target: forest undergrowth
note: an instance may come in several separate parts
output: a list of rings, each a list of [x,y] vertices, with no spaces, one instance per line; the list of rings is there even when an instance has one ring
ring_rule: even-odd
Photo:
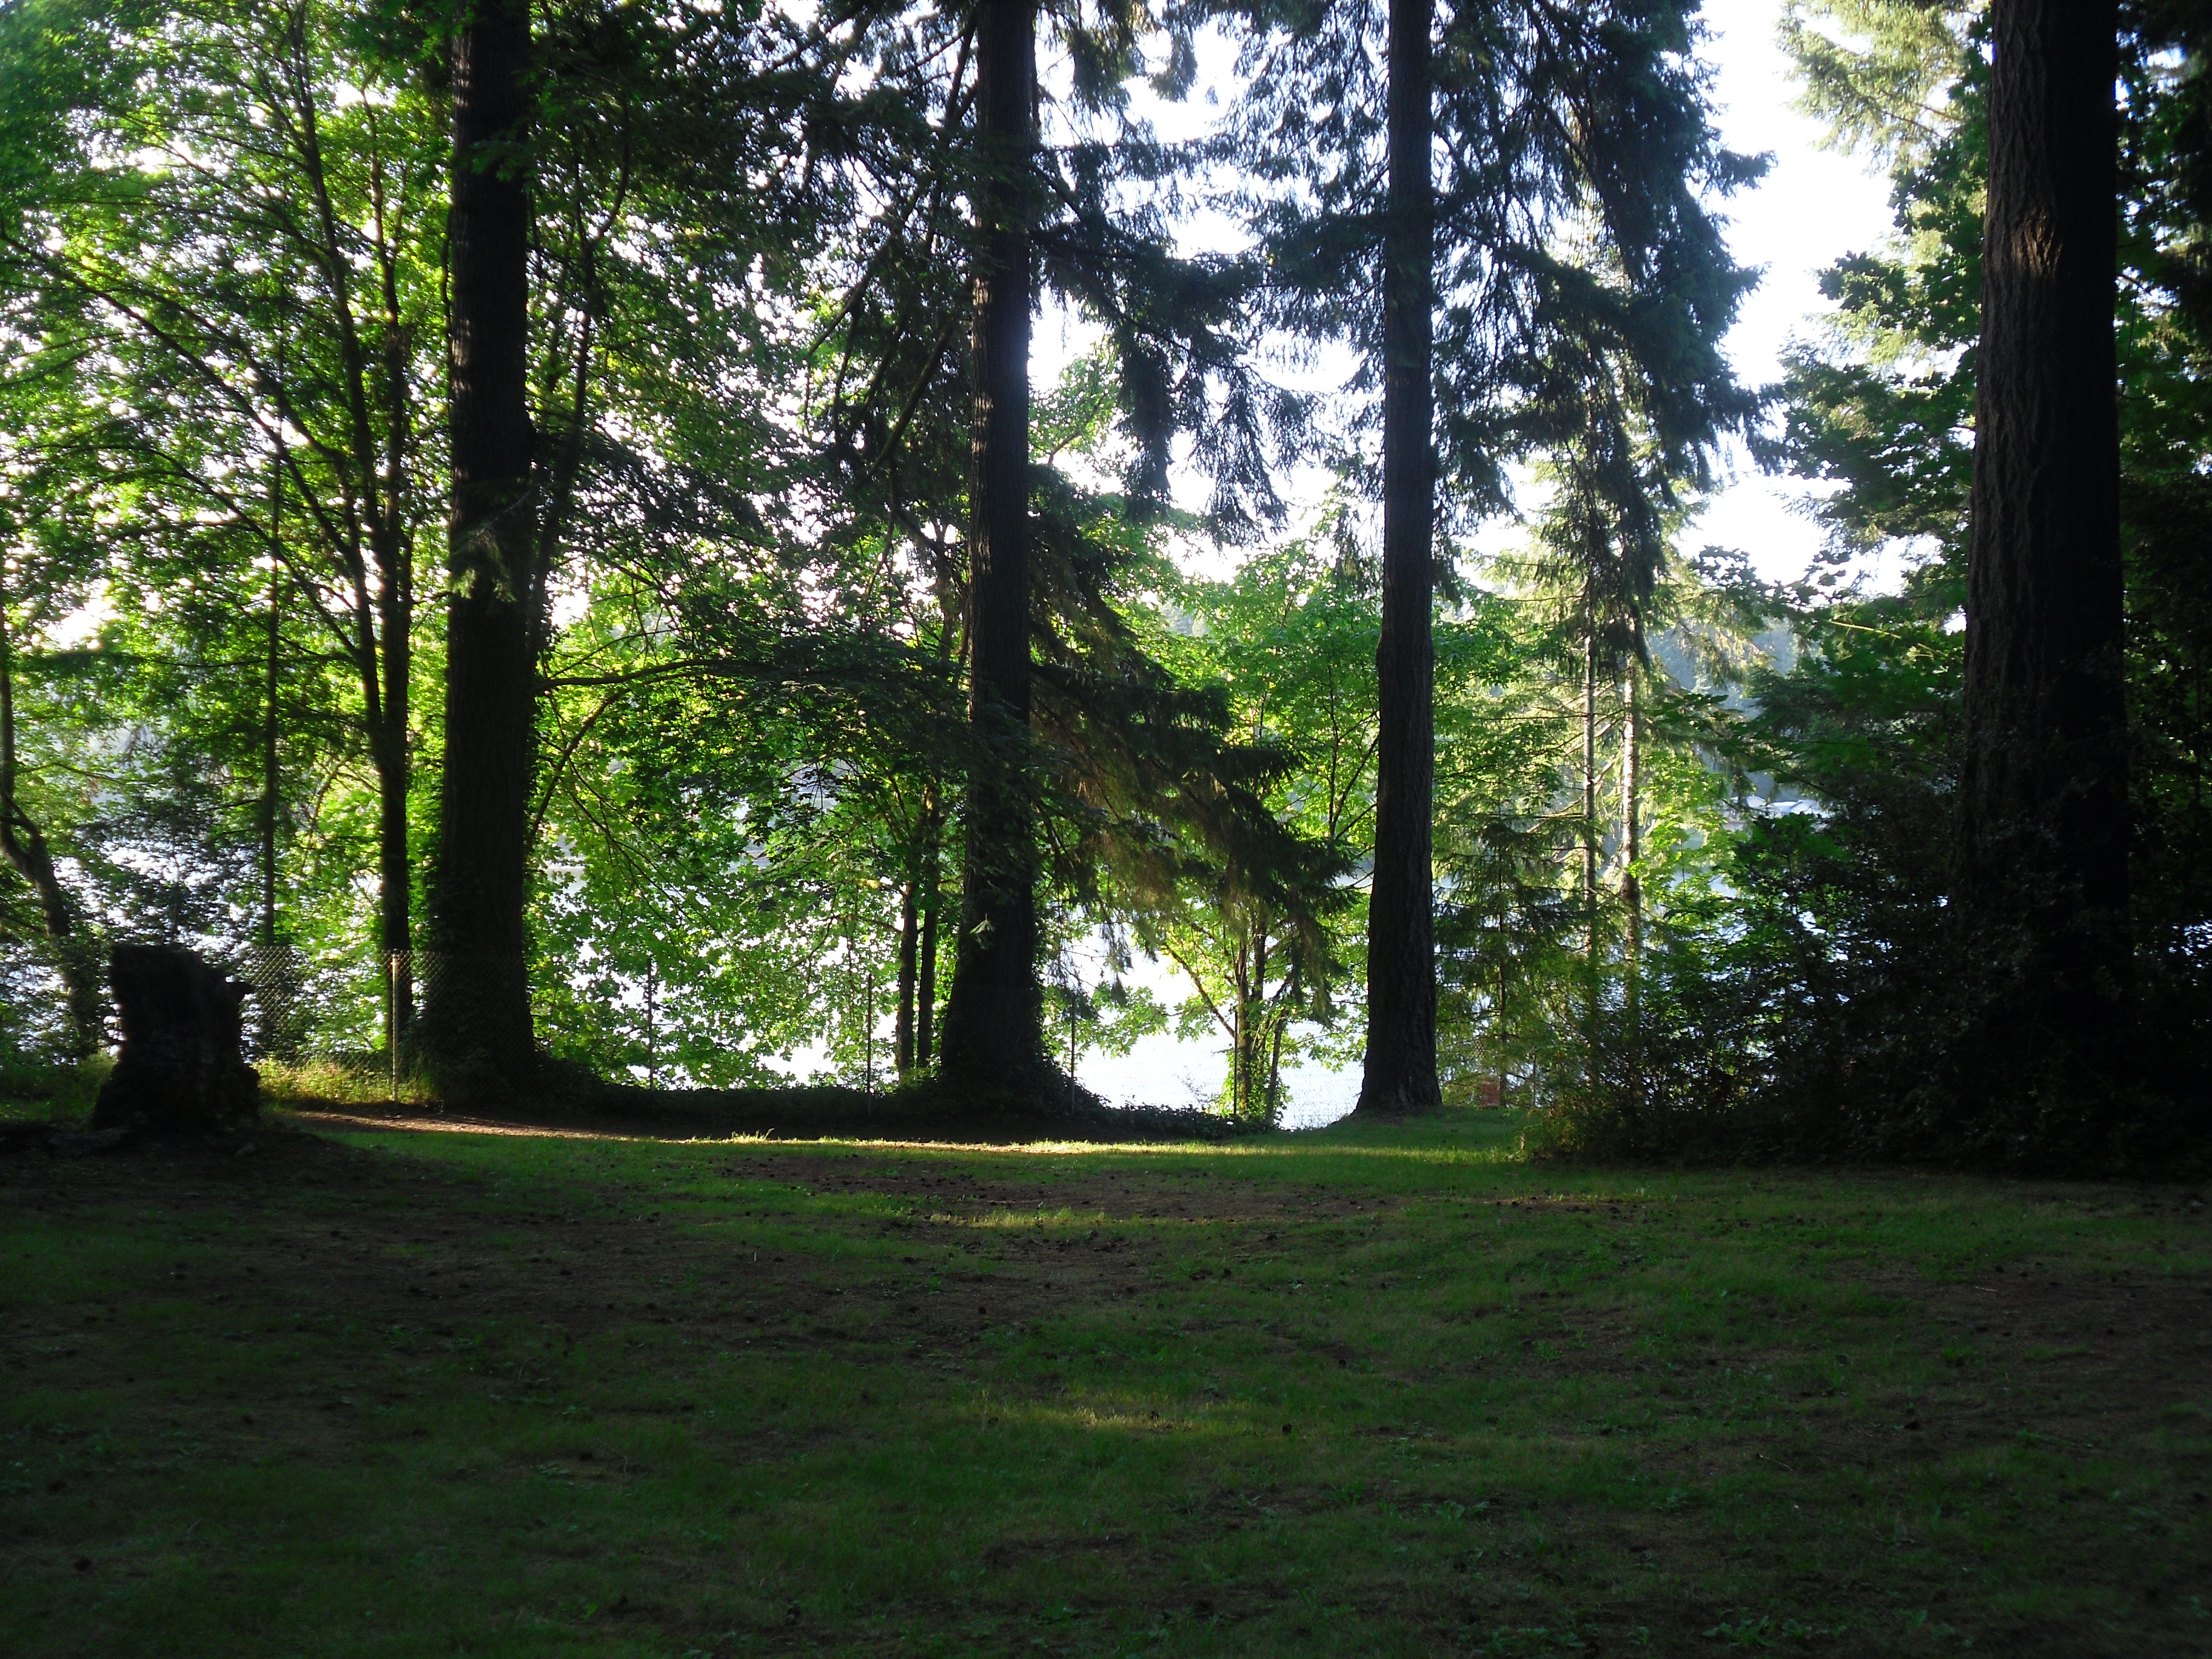
[[[1529,1164],[1508,1114],[1158,1146],[633,1139],[585,1129],[461,1133],[334,1114],[278,1113],[251,1141],[184,1156],[0,1158],[0,1649],[12,1654],[1397,1654],[1728,1651],[2185,1655],[2212,1642],[2212,1446],[2206,1390],[2212,1227],[2197,1190],[1871,1170],[1685,1172]]]

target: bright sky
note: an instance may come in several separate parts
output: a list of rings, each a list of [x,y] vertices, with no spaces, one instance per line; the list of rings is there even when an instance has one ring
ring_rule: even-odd
[[[1726,344],[1741,380],[1758,386],[1776,380],[1790,340],[1812,332],[1825,306],[1818,289],[1818,274],[1844,255],[1875,246],[1890,228],[1887,185],[1856,158],[1823,151],[1818,125],[1790,107],[1795,94],[1787,62],[1776,44],[1779,0],[1707,0],[1705,15],[1712,33],[1705,54],[1716,68],[1721,134],[1733,149],[1772,155],[1773,165],[1764,182],[1730,204],[1730,242],[1739,260],[1764,272]],[[1732,481],[1684,534],[1686,549],[1716,545],[1740,550],[1771,580],[1802,575],[1820,545],[1820,532],[1799,510],[1807,489],[1790,481],[1764,478],[1740,453],[1733,458]],[[1146,1040],[1127,1057],[1085,1056],[1079,1068],[1082,1082],[1107,1098],[1181,1105],[1211,1098],[1220,1086],[1224,1066],[1221,1044],[1182,1043],[1165,1036]],[[1358,1075],[1310,1070],[1290,1079],[1290,1121],[1295,1125],[1323,1123],[1349,1109],[1357,1092]],[[1053,374],[1078,341],[1049,317],[1040,324],[1034,367],[1041,378]],[[1170,973],[1139,975],[1170,1005],[1185,993]]]
[[[1719,125],[1726,143],[1737,150],[1772,155],[1774,166],[1760,185],[1733,204],[1730,244],[1739,261],[1764,272],[1726,343],[1740,379],[1749,384],[1766,384],[1780,377],[1783,351],[1793,337],[1814,334],[1826,305],[1817,287],[1820,273],[1841,257],[1875,246],[1891,228],[1887,183],[1858,158],[1821,149],[1820,126],[1790,107],[1795,94],[1788,63],[1774,40],[1780,9],[1775,0],[1708,0],[1705,11],[1714,36],[1707,54],[1718,70]],[[1807,489],[1793,481],[1763,478],[1739,455],[1735,482],[1684,535],[1686,546],[1717,545],[1741,550],[1769,580],[1792,580],[1804,573],[1820,544],[1820,533],[1798,511]]]

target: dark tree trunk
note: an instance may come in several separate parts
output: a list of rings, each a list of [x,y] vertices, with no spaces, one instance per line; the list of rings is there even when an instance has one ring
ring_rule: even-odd
[[[932,801],[926,823],[921,878],[921,933],[916,974],[916,1024],[914,1060],[918,1068],[929,1068],[936,1054],[937,1005],[937,969],[939,947],[939,926],[941,902],[940,866],[940,823],[938,803]]]
[[[408,1037],[414,1001],[412,986],[412,866],[409,811],[411,779],[410,744],[413,603],[412,574],[413,547],[399,515],[399,458],[395,454],[391,463],[392,489],[376,549],[380,580],[378,609],[382,679],[369,733],[369,746],[379,791],[379,943],[384,959],[388,995],[386,1037],[393,1054],[400,1053]],[[403,392],[394,386],[394,405]]]
[[[98,1046],[101,1023],[101,1000],[87,939],[80,925],[76,905],[58,879],[46,838],[19,800],[12,642],[3,614],[0,614],[0,855],[32,886],[39,902],[42,926],[65,994],[64,1032],[70,1057],[80,1060],[89,1057]]]
[[[896,1006],[895,1018],[894,1060],[896,1074],[902,1079],[914,1069],[915,1054],[915,991],[919,951],[920,916],[919,893],[919,859],[918,853],[902,890],[897,964]]]
[[[1599,644],[1595,611],[1587,608],[1583,716],[1582,888],[1585,924],[1583,984],[1587,1084],[1594,1089],[1601,1074],[1598,1054],[1601,949],[1598,876],[1599,854],[1596,692]]]
[[[261,889],[260,943],[273,962],[278,942],[276,884],[278,814],[280,804],[279,744],[282,719],[278,702],[281,680],[282,591],[287,579],[283,514],[287,458],[281,398],[270,426],[274,434],[270,475],[268,539],[271,554],[270,586],[265,618],[265,673],[262,754],[263,788],[258,816]],[[279,386],[288,388],[289,334],[280,325],[276,350],[276,375]]]
[[[1626,929],[1623,963],[1625,1022],[1632,1043],[1640,1041],[1640,972],[1643,927],[1640,877],[1641,837],[1640,809],[1641,736],[1640,656],[1639,653],[1630,659],[1625,698],[1623,738],[1623,805],[1624,864],[1622,903]]]
[[[264,675],[261,742],[262,786],[258,807],[259,902],[257,950],[252,954],[254,994],[258,1007],[258,1052],[264,1058],[296,1060],[301,1030],[299,979],[293,952],[283,940],[278,905],[279,827],[282,801],[281,757],[283,611],[281,600],[286,577],[282,562],[272,564],[264,622]],[[277,540],[282,532],[282,471],[273,471],[270,509],[271,538]]]
[[[383,680],[377,719],[369,732],[369,748],[377,778],[379,801],[379,940],[387,980],[386,1039],[396,1054],[408,1040],[414,1002],[411,917],[413,875],[410,833],[412,594],[410,576],[411,550],[400,540],[383,559],[384,594],[380,602]]]
[[[1433,777],[1433,655],[1431,625],[1434,468],[1431,385],[1433,222],[1431,74],[1431,0],[1391,0],[1389,20],[1389,204],[1382,259],[1384,385],[1382,604],[1377,661],[1379,724],[1376,757],[1376,847],[1369,915],[1366,1052],[1358,1111],[1392,1114],[1426,1111],[1441,1104],[1437,1070],[1431,835]]]
[[[277,837],[281,781],[279,764],[282,616],[281,598],[285,574],[281,562],[272,562],[265,616],[265,650],[262,745],[263,786],[258,807],[260,899],[259,943],[273,955],[278,942],[277,888]],[[281,539],[283,477],[280,455],[278,465],[271,470],[270,532],[272,542]]]
[[[116,1066],[100,1090],[92,1121],[95,1129],[137,1126],[160,1131],[222,1128],[258,1116],[258,1074],[241,1060],[240,1002],[248,988],[228,979],[193,952],[182,947],[121,945],[112,952],[111,980],[124,1036]]]
[[[411,719],[414,543],[406,513],[409,441],[413,408],[406,336],[398,323],[401,313],[397,259],[386,257],[381,264],[385,315],[380,353],[387,421],[383,504],[374,549],[380,578],[377,605],[382,647],[381,725],[371,739],[380,794],[380,938],[389,992],[386,1037],[392,1054],[402,1053],[412,1013],[412,882],[409,803],[411,788]],[[543,592],[541,571],[534,592]]]
[[[942,1034],[940,1072],[970,1087],[1007,1094],[1035,1088],[1050,1070],[1042,1040],[1035,895],[1038,870],[1035,800],[1028,773],[1030,656],[1027,524],[1030,500],[1028,353],[1030,336],[1035,73],[1034,0],[983,0],[977,11],[975,118],[986,178],[976,191],[981,232],[974,286],[974,401],[969,646],[971,723],[980,756],[969,787],[961,929]]]
[[[412,773],[410,738],[414,556],[410,479],[417,441],[409,331],[401,323],[400,260],[389,232],[388,211],[405,204],[392,201],[380,152],[372,154],[367,178],[367,225],[346,227],[321,149],[314,100],[305,97],[293,127],[313,211],[313,263],[320,267],[333,305],[325,331],[337,352],[349,418],[350,465],[337,511],[306,514],[307,528],[339,526],[339,540],[321,549],[348,580],[352,599],[349,624],[362,704],[362,725],[379,793],[379,910],[376,935],[386,991],[386,1042],[398,1053],[413,1004],[410,983],[412,885],[408,809]],[[364,342],[354,292],[355,239],[366,228],[380,285],[378,342],[373,352]],[[469,228],[471,178],[453,183],[454,315],[482,311],[469,298],[483,288],[475,273],[466,294],[460,286],[464,239],[483,240]],[[486,125],[482,73],[458,82],[456,142]],[[270,549],[289,568],[276,497],[271,496]],[[276,444],[278,496],[288,469],[281,435]],[[279,386],[285,387],[286,338],[279,335]],[[374,586],[363,580],[363,533]],[[290,395],[286,389],[276,414],[285,414]],[[471,258],[466,269],[479,274],[482,260]],[[304,37],[294,29],[295,46],[304,52]],[[456,40],[457,68],[466,42]]]
[[[387,1010],[386,1041],[398,1046],[408,1037],[413,1000],[411,951],[411,873],[408,813],[410,777],[404,690],[396,706],[388,701],[383,728],[371,735],[372,760],[377,774],[379,797],[379,939],[392,994]]]
[[[1953,860],[1954,911],[1966,945],[1999,973],[1984,1058],[1969,1059],[1978,1089],[2078,1105],[2119,1082],[2130,998],[2127,785],[2114,324],[2117,164],[2117,6],[2105,0],[1998,0],[1992,11],[1990,156],[1966,642],[1965,739]]]
[[[444,753],[438,855],[430,892],[433,956],[425,965],[418,1055],[428,1079],[447,1093],[500,1093],[524,1081],[532,1066],[534,1044],[523,957],[529,788],[533,752],[537,537],[531,495],[533,440],[527,399],[527,261],[531,224],[526,148],[532,137],[530,13],[526,0],[477,0],[454,40],[450,240],[450,441],[452,482]]]

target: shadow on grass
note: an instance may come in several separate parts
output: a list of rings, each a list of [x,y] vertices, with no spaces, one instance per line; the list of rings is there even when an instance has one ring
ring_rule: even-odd
[[[1032,1097],[977,1097],[929,1079],[882,1094],[845,1087],[800,1085],[725,1090],[656,1090],[556,1073],[547,1086],[497,1103],[474,1103],[464,1113],[447,1113],[436,1102],[365,1099],[354,1090],[334,1095],[277,1078],[269,1097],[288,1109],[359,1119],[610,1133],[652,1139],[689,1139],[754,1137],[782,1140],[866,1139],[971,1145],[1017,1145],[1046,1139],[1103,1144],[1224,1141],[1267,1131],[1272,1126],[1188,1109],[1106,1106],[1085,1091],[1045,1090]]]

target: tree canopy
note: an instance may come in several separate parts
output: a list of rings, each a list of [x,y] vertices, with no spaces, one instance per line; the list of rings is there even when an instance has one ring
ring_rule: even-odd
[[[2109,17],[2117,88],[2075,53],[2076,122],[2021,125],[2047,41],[2033,1],[1790,0],[1774,20],[1830,140],[1889,169],[1896,230],[1826,274],[1830,311],[1774,387],[1740,386],[1721,343],[1755,277],[1728,250],[1726,203],[1765,167],[1721,143],[1689,0],[833,6],[352,0],[18,0],[0,9],[0,1046],[73,1061],[105,1042],[104,952],[118,941],[190,942],[249,980],[260,1056],[336,1089],[376,1079],[455,1096],[620,1084],[725,1089],[811,1080],[1029,1103],[1074,1097],[1059,1068],[1169,1029],[1224,1049],[1217,1109],[1242,1125],[1279,1121],[1298,1066],[1359,1063],[1385,1104],[1522,1105],[1561,1148],[2140,1164],[2202,1135],[2212,832],[2205,814],[2211,97],[2198,8],[2133,0]],[[2008,237],[2043,167],[2118,238],[2081,256],[2075,408],[2109,443],[2117,497],[2069,496],[2116,560],[2110,602],[2029,582],[2045,447],[2095,474],[2104,444],[2008,420],[2060,328],[2006,286]],[[1773,469],[1822,483],[1823,563],[1788,586],[1685,535],[1735,440]],[[2006,663],[2094,611],[2106,629],[2028,703]],[[1874,592],[1854,562],[1903,549],[1902,582]],[[2029,1054],[2012,1037],[2063,1009],[2075,1030]],[[1073,346],[1032,384],[1039,319]],[[2026,760],[2028,731],[2069,733],[2071,759]]]

